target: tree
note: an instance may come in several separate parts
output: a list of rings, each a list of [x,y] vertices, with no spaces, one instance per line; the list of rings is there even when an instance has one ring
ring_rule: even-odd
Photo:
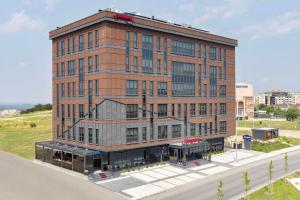
[[[287,153],[285,153],[284,158],[284,169],[287,174],[288,168],[288,157]],[[285,177],[285,182],[287,182],[287,180]]]
[[[223,200],[224,196],[224,189],[223,188],[224,184],[222,180],[221,179],[218,186],[217,195],[217,199],[219,200]]]
[[[295,108],[289,108],[286,113],[286,119],[289,121],[293,121],[299,117],[300,113],[299,114],[299,109]]]
[[[250,189],[250,181],[251,181],[248,175],[248,173],[246,170],[243,174],[244,176],[245,190],[245,198],[243,199],[248,200],[249,200],[249,196],[248,193]]]
[[[273,168],[274,168],[272,160],[271,160],[269,164],[269,183],[268,190],[269,194],[273,194],[273,187],[272,180],[273,172]]]

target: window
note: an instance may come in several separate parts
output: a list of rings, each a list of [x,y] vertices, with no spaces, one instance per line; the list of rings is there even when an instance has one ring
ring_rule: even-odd
[[[91,128],[88,129],[88,136],[90,145],[91,144],[93,143],[93,129]]]
[[[71,91],[70,90],[70,83],[68,81],[67,86],[67,93],[68,97],[72,96],[70,94]]]
[[[213,132],[213,125],[211,121],[209,124],[209,133],[212,134]]]
[[[151,35],[143,34],[142,39],[142,72],[147,73],[153,73],[153,36]]]
[[[210,47],[210,52],[209,50],[210,55],[209,53],[210,57],[210,60],[216,60],[216,47]]]
[[[134,48],[138,48],[138,33],[136,32],[134,32]]]
[[[195,104],[190,104],[190,116],[195,116]]]
[[[98,47],[99,45],[99,34],[98,30],[95,30],[95,47]]]
[[[99,55],[95,55],[95,72],[99,71]]]
[[[181,104],[178,104],[178,108],[177,111],[178,117],[181,117]]]
[[[134,72],[138,72],[138,57],[136,56],[134,56]]]
[[[75,53],[76,44],[76,40],[75,36],[73,37],[72,38],[72,53]]]
[[[154,82],[152,81],[150,81],[150,96],[154,96]]]
[[[226,115],[227,111],[227,108],[226,103],[220,103],[220,115]]]
[[[80,119],[84,118],[84,104],[79,104],[79,117]]]
[[[79,96],[84,96],[84,59],[82,58],[80,59],[79,60]]]
[[[157,73],[160,74],[161,74],[161,61],[159,58],[157,61]]]
[[[95,140],[96,145],[99,145],[99,129],[96,129],[95,139],[96,141]]]
[[[76,96],[75,89],[75,82],[73,82],[72,85],[72,94],[74,98]]]
[[[93,65],[92,56],[89,56],[88,59],[88,71],[90,74],[93,70]]]
[[[95,95],[98,96],[99,96],[99,80],[95,80]]]
[[[195,136],[196,134],[196,124],[194,123],[193,122],[190,126],[190,136]]]
[[[126,95],[131,96],[137,96],[138,94],[138,81],[134,80],[127,80],[126,83]]]
[[[146,85],[146,81],[142,81],[142,94],[145,95],[146,95],[146,90],[147,92]]]
[[[167,82],[160,82],[159,80],[158,85],[158,96],[167,96],[168,95],[167,92]]]
[[[207,104],[205,103],[200,103],[199,106],[199,115],[202,116],[207,115]]]
[[[59,57],[59,42],[56,42],[56,57]]]
[[[207,88],[207,84],[204,84],[204,97],[207,97],[208,95]]]
[[[126,118],[129,119],[133,119],[138,118],[138,105],[136,104],[130,104],[126,105]]]
[[[176,138],[181,137],[181,125],[179,124],[177,125],[172,125],[172,138]]]
[[[219,71],[218,76],[219,80],[220,79],[224,78],[222,76],[222,67],[219,67],[218,73]]]
[[[92,80],[88,80],[88,95],[91,96],[93,95],[93,84]]]
[[[70,108],[70,104],[67,104],[67,117],[70,118],[71,113]]]
[[[208,131],[208,124],[206,122],[204,125],[204,134],[207,135]]]
[[[64,56],[65,52],[65,45],[64,41],[61,41],[61,56]]]
[[[222,49],[220,48],[218,48],[218,60],[221,61],[222,59]]]
[[[88,35],[88,48],[92,48],[93,44],[93,37],[92,32],[89,32]]]
[[[138,128],[127,128],[126,131],[126,143],[137,143],[138,141]]]
[[[164,74],[168,74],[168,45],[167,38],[164,38]]]
[[[65,77],[65,64],[63,61],[61,64],[61,76],[64,77]]]
[[[158,104],[158,117],[167,117],[167,104]]]
[[[224,74],[223,72],[224,76],[224,80],[228,79],[227,78],[227,60],[226,53],[226,49],[224,49],[223,53],[224,53],[223,57],[224,56],[223,62],[224,68]]]
[[[210,103],[209,106],[209,115],[212,116],[212,103]]]
[[[84,132],[84,128],[83,127],[79,127],[79,140],[80,142],[84,142],[84,137],[85,133]]]
[[[142,117],[145,118],[146,118],[146,114],[147,116],[146,111],[146,105],[147,104],[143,103],[142,108]]]
[[[84,49],[84,35],[79,35],[79,40],[78,38],[79,42],[79,46],[77,47],[79,47],[79,51],[83,51]]]
[[[68,38],[67,41],[67,54],[70,54],[70,38]]]
[[[172,116],[175,116],[175,104],[172,104]]]
[[[142,141],[147,141],[147,127],[142,127]]]
[[[61,85],[61,96],[64,97],[65,91],[65,84],[63,82]]]
[[[157,51],[160,52],[161,50],[161,40],[160,36],[157,36]]]
[[[203,131],[203,127],[201,123],[199,123],[199,131],[198,129],[199,135],[202,135]]]
[[[130,70],[130,32],[128,31],[126,31],[126,71],[129,72]]]
[[[186,56],[194,57],[195,55],[195,45],[191,43],[184,42],[182,41],[172,40],[172,53],[177,55]]]
[[[217,97],[217,67],[215,66],[210,66],[210,74],[209,78],[210,88],[210,97]]]
[[[68,62],[68,76],[72,76],[75,75],[75,61],[73,60],[69,61]]]
[[[164,126],[158,126],[158,139],[167,139],[168,131],[168,126],[166,125],[162,125]]]
[[[195,65],[191,63],[175,62],[174,60],[172,63],[172,95],[175,96],[195,96]]]
[[[226,97],[226,85],[221,85],[219,86],[220,88],[220,92],[219,96],[222,97]]]
[[[59,63],[57,63],[56,66],[56,77],[59,77]]]
[[[227,122],[225,121],[220,121],[220,130],[219,128],[220,133],[225,134],[227,131]]]
[[[196,45],[198,46],[198,58],[201,58],[201,44]]]

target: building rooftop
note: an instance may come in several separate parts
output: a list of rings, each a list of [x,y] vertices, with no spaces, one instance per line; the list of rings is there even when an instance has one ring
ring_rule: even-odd
[[[82,19],[61,27],[58,27],[54,30],[50,31],[49,38],[53,40],[54,39],[70,33],[76,31],[80,30],[89,26],[106,21],[122,24],[130,25],[136,27],[153,30],[154,31],[164,32],[193,38],[207,41],[212,42],[219,43],[231,46],[237,46],[238,44],[237,40],[213,34],[201,29],[196,28],[186,24],[179,24],[164,20],[158,18],[154,16],[150,17],[143,16],[137,13],[129,13],[127,12],[121,13],[113,11],[110,8],[105,10],[99,10],[98,13],[92,15]]]
[[[277,128],[264,127],[260,128],[254,128],[250,130],[259,131],[269,131],[278,130],[278,128]]]

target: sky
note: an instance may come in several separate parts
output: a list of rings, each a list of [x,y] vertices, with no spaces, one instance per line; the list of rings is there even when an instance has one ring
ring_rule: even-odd
[[[122,11],[138,12],[145,16],[154,16],[175,22],[188,24],[198,28],[207,30],[212,33],[237,39],[240,43],[236,49],[236,82],[253,83],[255,94],[275,88],[290,91],[300,91],[300,67],[299,63],[300,53],[300,0],[192,0],[186,1],[180,0],[71,0],[11,0],[1,2],[0,13],[0,62],[0,103],[50,103],[52,98],[51,43],[49,39],[49,31],[95,13],[100,9],[113,8]]]

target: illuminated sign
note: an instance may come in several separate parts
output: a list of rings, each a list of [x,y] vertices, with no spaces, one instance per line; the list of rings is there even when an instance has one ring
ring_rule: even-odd
[[[117,12],[114,16],[114,18],[120,20],[131,21],[132,23],[133,19],[131,16],[129,16],[124,14],[118,13]]]
[[[201,139],[197,138],[186,138],[181,142],[184,144],[189,144],[200,143],[201,141]]]

